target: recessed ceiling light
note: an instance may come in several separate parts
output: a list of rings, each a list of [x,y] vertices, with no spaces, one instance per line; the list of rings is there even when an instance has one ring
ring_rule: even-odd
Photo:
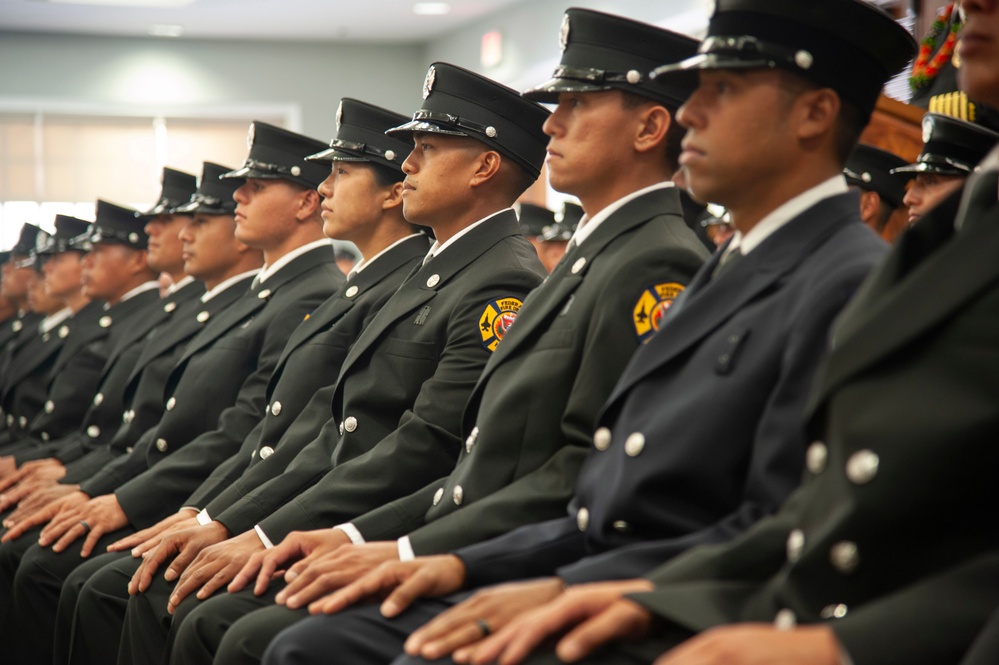
[[[413,13],[420,15],[444,15],[450,13],[451,7],[449,3],[443,2],[418,2],[413,5]]]
[[[156,24],[149,27],[148,34],[152,36],[176,38],[183,36],[183,27],[179,25],[160,24]]]
[[[196,0],[35,0],[55,4],[94,5],[114,6],[143,8],[148,7],[183,7],[191,4]]]

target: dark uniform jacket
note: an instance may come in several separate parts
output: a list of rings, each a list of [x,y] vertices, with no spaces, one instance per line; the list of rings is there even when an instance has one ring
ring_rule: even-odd
[[[27,460],[55,457],[64,463],[76,458],[72,456],[63,457],[59,454],[63,449],[74,450],[78,447],[97,446],[109,439],[120,421],[121,409],[103,412],[104,418],[92,419],[96,414],[92,408],[88,408],[82,421],[78,421],[69,434],[56,438],[52,435],[73,426],[62,422],[64,407],[70,407],[75,413],[80,404],[68,405],[63,397],[53,398],[53,407],[50,413],[44,411],[34,419],[24,440],[31,443],[30,447],[15,454],[19,465]],[[136,326],[142,326],[150,316],[154,316],[159,302],[159,292],[154,288],[150,288],[102,310],[98,320],[97,330],[89,329],[90,334],[78,341],[84,344],[85,352],[94,356],[87,364],[98,362],[105,357],[104,366],[113,358]],[[85,399],[88,404],[96,399],[92,391]],[[67,354],[61,358],[68,362],[71,357]]]
[[[827,621],[856,665],[956,663],[995,608],[999,581],[999,531],[993,522],[999,503],[995,472],[999,464],[999,288],[999,176],[994,169],[977,179],[985,186],[962,203],[962,230],[954,233],[953,210],[960,193],[924,217],[904,235],[884,264],[865,284],[833,332],[833,343],[812,399],[811,433],[817,441],[808,450],[808,477],[777,516],[762,523],[731,545],[694,551],[651,574],[661,589],[636,599],[665,618],[697,631],[732,621],[771,621],[779,616],[782,625]]]
[[[108,442],[69,465],[66,482],[81,482],[88,479],[112,460],[131,451],[144,433],[157,424],[165,408],[163,393],[166,378],[184,352],[187,343],[201,331],[209,321],[234,303],[250,285],[248,278],[232,285],[206,302],[201,301],[205,286],[200,282],[189,284],[168,297],[163,304],[160,322],[143,337],[134,339],[117,357],[101,387],[101,400],[113,399],[120,414],[120,423]]]
[[[315,438],[324,422],[329,419],[333,384],[350,347],[370,320],[396,290],[418,261],[422,261],[429,248],[428,237],[420,234],[400,242],[345,282],[334,296],[326,301],[295,329],[284,349],[268,385],[265,415],[244,442],[240,450],[215,471],[184,504],[190,506],[207,507],[209,515],[215,516],[264,480],[278,475],[303,447]],[[284,436],[298,419],[304,421],[294,429],[306,426],[306,431],[289,438]]]
[[[108,330],[99,324],[105,314],[103,302],[95,301],[88,304],[57,329],[54,333],[60,336],[66,335],[63,346],[48,377],[46,399],[42,411],[31,421],[27,434],[29,438],[46,443],[66,436],[77,430],[97,389],[102,370],[111,352]]]
[[[722,275],[711,279],[720,255],[709,260],[671,310],[660,332],[637,352],[599,415],[591,452],[580,475],[568,516],[516,530],[506,536],[458,551],[467,564],[470,586],[556,573],[571,583],[639,576],[692,545],[728,540],[776,509],[800,481],[807,442],[802,420],[809,387],[827,344],[830,325],[865,276],[887,248],[860,220],[856,195],[848,193],[827,198],[789,221]]]
[[[172,513],[206,479],[213,469],[236,452],[246,436],[264,415],[267,383],[294,328],[341,284],[344,277],[336,266],[331,245],[311,249],[292,260],[213,319],[188,344],[181,359],[170,372],[163,395],[167,406],[159,423],[144,435],[133,451],[107,466],[80,487],[92,496],[113,491],[132,525],[141,529]],[[183,451],[193,441],[192,454]]]
[[[497,536],[524,524],[564,515],[583,461],[589,449],[595,418],[639,344],[656,330],[659,315],[672,303],[708,255],[684,222],[676,189],[666,188],[643,194],[613,213],[556,267],[551,276],[530,295],[510,332],[489,361],[465,408],[463,430],[466,440],[454,471],[420,491],[352,521],[367,541],[395,538],[408,533],[417,555],[441,552]]]
[[[15,355],[21,347],[31,339],[33,332],[38,330],[38,326],[45,316],[28,310],[23,314],[16,316],[5,325],[1,339],[3,344],[0,348],[0,388],[7,389],[9,382],[10,367]],[[16,418],[13,414],[3,413],[3,424],[5,428],[13,428],[16,424]]]
[[[265,532],[276,541],[294,529],[332,526],[413,491],[453,468],[461,444],[461,417],[464,405],[503,329],[481,332],[482,321],[500,314],[508,323],[528,292],[541,282],[544,271],[531,245],[520,236],[519,224],[513,211],[502,211],[474,227],[413,274],[385,304],[352,347],[341,369],[332,401],[333,420],[325,425],[315,445],[325,447],[325,467],[330,469],[320,480],[312,464],[292,464],[285,474],[249,493],[247,501],[268,501],[267,494],[276,484],[285,498],[316,484],[260,523]]]
[[[12,424],[5,433],[5,440],[16,440],[27,430],[29,422],[42,410],[46,400],[49,375],[69,333],[69,322],[73,317],[69,317],[52,329],[43,333],[40,322],[36,328],[26,334],[26,340],[17,356],[13,358],[7,371],[5,385],[0,392],[0,407],[4,413],[13,415]]]

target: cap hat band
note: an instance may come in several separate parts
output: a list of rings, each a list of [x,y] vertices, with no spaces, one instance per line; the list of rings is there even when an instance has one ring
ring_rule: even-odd
[[[584,68],[561,65],[555,69],[552,77],[558,79],[570,79],[596,83],[628,83],[633,85],[643,82],[647,77],[639,70],[631,70],[627,72],[614,72],[593,68]]]
[[[756,56],[774,61],[774,65],[781,63],[803,71],[810,68],[813,61],[811,54],[801,49],[790,48],[762,40],[750,35],[740,35],[738,36],[711,36],[705,39],[698,49],[700,54],[738,55],[743,57],[748,56]]]
[[[244,163],[242,168],[245,169],[280,175],[289,175],[295,177],[301,176],[301,168],[298,166],[287,167],[272,163],[265,162],[251,158],[247,158]]]
[[[421,110],[415,113],[413,117],[413,121],[421,121],[448,125],[480,134],[484,135],[490,138],[495,138],[497,134],[496,129],[491,126],[487,126],[467,120],[464,120],[457,116],[451,114]]]
[[[349,141],[342,139],[333,139],[330,143],[330,148],[335,149],[343,150],[356,153],[378,157],[387,161],[395,161],[398,155],[395,151],[390,149],[384,150],[376,146],[364,143]]]

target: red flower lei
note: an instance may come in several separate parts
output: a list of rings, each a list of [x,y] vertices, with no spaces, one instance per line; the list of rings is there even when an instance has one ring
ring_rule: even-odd
[[[914,63],[910,80],[910,86],[914,89],[919,89],[926,86],[939,74],[940,70],[953,55],[960,26],[960,20],[950,21],[956,2],[951,2],[946,6],[933,23],[929,32],[922,41],[918,55]],[[930,56],[938,44],[938,40],[949,25],[949,30],[943,44],[937,51],[931,61]]]

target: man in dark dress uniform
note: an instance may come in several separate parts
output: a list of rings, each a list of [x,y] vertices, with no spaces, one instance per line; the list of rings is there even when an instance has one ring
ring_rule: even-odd
[[[82,566],[68,580],[62,591],[60,613],[73,614],[76,588],[88,582],[76,608],[72,629],[68,616],[58,627],[57,642],[73,640],[71,662],[114,662],[128,597],[128,579],[142,565],[145,580],[137,589],[145,591],[159,563],[181,549],[181,559],[190,560],[200,549],[230,537],[226,510],[255,487],[279,475],[305,445],[314,439],[330,416],[333,381],[349,349],[364,327],[426,254],[430,242],[402,217],[402,165],[410,145],[383,132],[406,121],[405,117],[353,99],[343,99],[337,113],[338,132],[329,149],[308,158],[331,165],[332,172],[318,188],[323,201],[324,234],[355,243],[363,257],[338,292],[305,318],[293,333],[268,384],[266,413],[236,453],[183,502],[184,509],[110,548],[116,552]],[[131,547],[137,557],[160,544],[148,557],[134,559],[126,553]],[[125,559],[92,577],[91,573],[113,560]]]
[[[772,519],[765,520],[732,543],[696,549],[649,573],[645,582],[580,587],[552,606],[527,614],[492,639],[473,662],[487,662],[503,651],[502,663],[516,663],[529,648],[583,620],[556,648],[563,662],[690,664],[921,664],[958,662],[981,630],[967,662],[994,663],[996,590],[999,586],[999,532],[991,526],[999,501],[993,474],[999,459],[995,443],[999,430],[999,317],[999,194],[999,155],[994,149],[978,166],[963,189],[923,216],[905,235],[848,306],[833,331],[833,346],[824,362],[807,410],[810,445],[805,483]],[[966,23],[961,50],[963,88],[976,97],[999,103],[999,4],[983,0],[965,0]],[[867,23],[858,17],[835,24],[855,35]],[[886,44],[889,31],[882,27],[870,44]],[[839,47],[826,55],[836,62],[845,50]],[[620,598],[628,587],[648,590]],[[840,2],[823,2],[844,16]],[[719,12],[737,3],[722,1]],[[545,656],[528,662],[555,662]]]
[[[325,169],[304,160],[324,143],[256,121],[250,129],[250,154],[243,168],[225,175],[244,182],[235,192],[235,238],[248,248],[263,251],[265,266],[237,301],[216,316],[203,316],[208,323],[187,345],[182,355],[167,377],[161,396],[167,400],[159,422],[144,433],[132,452],[121,456],[81,483],[78,491],[62,499],[59,511],[42,530],[38,545],[27,552],[18,567],[13,594],[15,610],[11,612],[25,628],[17,641],[21,649],[37,649],[39,644],[50,644],[58,595],[65,577],[96,547],[103,548],[139,526],[148,526],[167,514],[171,492],[187,496],[218,462],[235,452],[225,446],[234,440],[236,449],[264,412],[266,383],[293,328],[343,282],[328,240],[322,236],[319,197],[314,188],[325,176]],[[164,474],[155,469],[170,455],[203,436],[218,437],[219,444],[194,464],[167,466]]]
[[[541,128],[548,112],[499,84],[452,65],[434,63],[424,82],[424,104],[411,121],[390,131],[413,141],[414,146],[404,165],[403,209],[408,222],[432,227],[437,241],[419,267],[375,316],[346,356],[333,396],[333,416],[315,443],[327,473],[318,478],[315,467],[291,469],[274,482],[287,505],[233,538],[203,551],[180,577],[168,608],[177,611],[171,626],[172,657],[181,663],[211,658],[187,638],[173,639],[188,612],[205,612],[226,622],[244,613],[242,602],[260,603],[252,594],[214,598],[200,607],[199,599],[185,596],[207,583],[198,596],[204,599],[231,579],[251,555],[297,528],[319,521],[337,524],[415,490],[452,469],[461,445],[461,411],[487,360],[512,323],[527,293],[541,282],[543,270],[532,248],[522,236],[511,204],[538,177],[546,143]],[[163,596],[146,593],[131,598],[123,648],[154,643],[162,629]],[[267,495],[276,488],[265,485],[257,490]],[[221,612],[211,608],[215,601],[227,606]]]
[[[412,654],[434,660],[464,646],[461,658],[494,629],[511,636],[526,630],[516,616],[568,596],[564,585],[635,577],[696,545],[730,540],[776,509],[800,481],[809,441],[801,421],[813,375],[827,346],[829,326],[886,248],[860,220],[857,195],[849,193],[841,170],[889,72],[905,63],[912,40],[885,15],[851,0],[818,12],[819,28],[806,36],[777,26],[755,38],[729,39],[729,30],[754,26],[749,1],[740,0],[734,17],[721,1],[701,53],[685,64],[737,62],[747,71],[704,72],[700,85],[677,115],[688,131],[680,161],[695,199],[715,201],[728,207],[737,233],[703,268],[665,318],[660,332],[637,352],[598,416],[590,456],[584,465],[567,515],[441,556],[385,565],[311,609],[331,613],[369,594],[396,588],[382,606],[359,607],[339,616],[311,618],[285,631],[272,643],[263,662],[280,663],[351,662],[389,662],[405,648]],[[827,88],[837,69],[827,55],[840,53],[842,43],[776,50],[773,39],[817,40],[828,21],[821,16],[841,10],[895,29],[879,45],[888,55],[854,49],[850,56],[867,65],[869,75]],[[413,598],[531,578],[513,585],[412,604]],[[779,2],[772,12],[799,15],[812,9]],[[409,633],[443,610],[448,610],[414,635]],[[761,166],[759,155],[774,154]],[[737,60],[746,45],[747,60]]]

